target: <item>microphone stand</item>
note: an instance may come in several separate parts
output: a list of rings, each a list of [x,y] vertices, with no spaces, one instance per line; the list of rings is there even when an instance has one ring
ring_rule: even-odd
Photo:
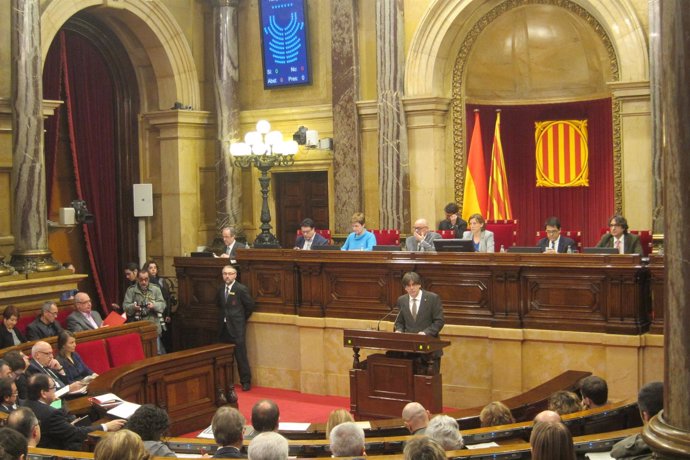
[[[397,305],[395,306],[393,306],[389,312],[388,312],[378,321],[377,326],[377,331],[380,331],[380,325],[382,321],[388,317],[394,312],[398,309]],[[396,318],[397,320],[397,315]]]

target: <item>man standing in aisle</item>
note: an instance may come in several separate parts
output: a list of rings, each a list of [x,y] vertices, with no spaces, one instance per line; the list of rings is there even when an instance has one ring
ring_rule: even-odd
[[[224,285],[218,290],[217,299],[217,304],[220,310],[222,323],[219,334],[219,341],[236,345],[234,352],[243,391],[249,391],[251,387],[251,372],[247,356],[246,341],[246,322],[252,314],[255,303],[251,296],[248,288],[242,284],[236,281],[237,275],[236,269],[230,265],[226,265],[222,270]]]
[[[161,291],[158,285],[150,283],[150,277],[147,271],[142,270],[138,272],[137,283],[129,287],[126,291],[122,306],[126,313],[129,321],[137,321],[145,319],[155,324],[157,329],[158,337],[158,354],[164,354],[165,350],[162,343],[161,337],[162,331],[160,318],[166,308],[166,304]]]

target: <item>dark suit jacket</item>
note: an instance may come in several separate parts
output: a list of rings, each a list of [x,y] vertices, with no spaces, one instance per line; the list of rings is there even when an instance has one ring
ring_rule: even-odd
[[[639,236],[629,233],[625,233],[624,242],[624,254],[643,254],[642,247]],[[613,248],[615,239],[610,233],[605,233],[602,237],[596,247],[606,247]]]
[[[41,373],[47,375],[53,379],[58,390],[62,388],[69,383],[66,382],[66,377],[60,374],[56,371],[52,369],[47,369],[42,366],[35,359],[31,358],[26,372],[30,375]]]
[[[42,321],[41,322],[40,316],[27,326],[27,336],[28,340],[39,340],[48,337],[56,336],[60,334],[63,329],[59,323],[55,321],[49,325],[47,325]]]
[[[84,362],[78,353],[74,352],[72,355],[72,361],[64,357],[59,355],[56,357],[57,361],[61,364],[66,374],[65,378],[68,384],[80,380],[94,373]]]
[[[399,297],[396,306],[400,310],[395,322],[395,331],[413,333],[424,332],[425,334],[437,337],[444,325],[443,309],[440,297],[436,294],[422,289],[422,298],[418,310],[416,321],[412,316],[409,303],[409,295],[406,294]]]
[[[67,329],[73,332],[76,332],[92,330],[94,329],[80,311],[75,311],[69,315],[67,319]],[[98,326],[100,327],[102,323],[102,319],[99,313],[93,310],[91,312],[92,317]]]
[[[255,303],[247,287],[240,283],[235,281],[231,288],[230,295],[225,300],[225,284],[218,290],[217,297],[217,302],[220,312],[222,321],[231,339],[237,343],[236,341],[244,342],[245,326],[246,320],[250,317],[253,312]]]
[[[438,228],[440,230],[454,230],[455,234],[454,238],[458,238],[459,239],[463,237],[463,233],[467,230],[467,222],[461,218],[459,216],[456,222],[456,225],[452,225],[450,221],[446,219],[443,220],[439,223]]]
[[[103,429],[101,426],[80,427],[72,425],[70,415],[63,409],[56,409],[39,401],[27,400],[24,405],[32,410],[38,419],[41,427],[41,439],[37,447],[53,449],[74,450],[78,451],[82,449],[82,443],[91,431]]]
[[[571,247],[573,252],[577,252],[577,247],[575,241],[572,239],[561,235],[556,250],[557,253],[566,253],[568,248]],[[536,246],[543,248],[541,249],[545,250],[548,248],[550,243],[547,237],[540,239]]]
[[[247,458],[247,455],[243,454],[233,447],[220,447],[216,452],[213,458]]]
[[[8,330],[4,324],[4,322],[0,321],[0,348],[4,348],[14,346],[14,344],[11,332]],[[13,330],[16,334],[21,343],[28,341],[26,339],[19,329],[15,327]]]
[[[236,252],[238,248],[248,248],[245,244],[238,241],[235,241],[235,242],[229,255],[231,260],[236,258]],[[227,246],[223,246],[223,254],[227,253]]]
[[[313,241],[312,242],[311,247],[326,246],[329,244],[328,240],[321,235],[316,232],[313,237]],[[305,239],[303,235],[298,235],[295,242],[295,247],[302,249],[305,243]]]

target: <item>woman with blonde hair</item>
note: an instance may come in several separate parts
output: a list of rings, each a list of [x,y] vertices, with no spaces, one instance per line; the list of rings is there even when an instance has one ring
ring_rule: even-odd
[[[560,422],[535,422],[530,438],[530,442],[532,455],[532,460],[575,460],[576,458],[572,436],[568,428]]]
[[[481,427],[486,427],[516,423],[509,408],[504,404],[498,401],[496,401],[488,404],[483,408],[480,414],[480,421]]]
[[[326,439],[329,439],[330,431],[336,426],[342,423],[349,422],[355,422],[352,416],[346,409],[340,408],[332,411],[329,416],[326,425],[326,429],[325,431],[326,435]]]
[[[475,252],[487,252],[491,253],[495,252],[494,233],[485,229],[485,220],[481,214],[475,213],[470,216],[468,221],[470,230],[463,232],[463,239],[472,239],[475,248]]]
[[[99,441],[95,448],[94,455],[94,460],[149,460],[151,456],[144,446],[143,442],[137,434],[127,429],[123,429],[106,436]]]

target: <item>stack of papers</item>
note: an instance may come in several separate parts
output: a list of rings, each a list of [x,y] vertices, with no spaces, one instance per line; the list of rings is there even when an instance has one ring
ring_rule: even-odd
[[[107,410],[107,414],[117,418],[129,419],[131,416],[140,406],[139,404],[128,402],[123,400],[116,395],[111,393],[110,393],[90,398],[93,403]]]

